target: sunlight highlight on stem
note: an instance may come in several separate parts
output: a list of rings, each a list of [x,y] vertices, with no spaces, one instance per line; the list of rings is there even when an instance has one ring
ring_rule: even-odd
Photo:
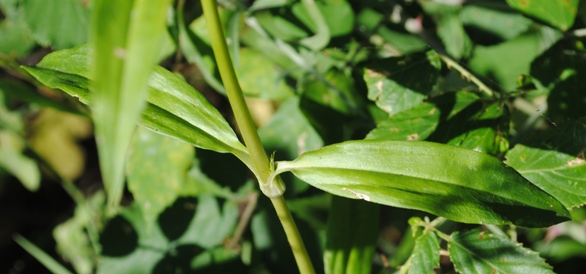
[[[233,110],[236,121],[253,162],[253,170],[259,181],[261,189],[265,195],[270,197],[278,216],[285,231],[297,263],[301,273],[314,273],[314,270],[298,230],[282,195],[284,188],[281,180],[269,181],[271,170],[268,158],[264,150],[242,92],[231,60],[218,13],[216,1],[212,0],[201,1],[204,14],[210,35],[212,46],[220,74],[225,87],[230,104]],[[267,187],[276,193],[265,192]]]

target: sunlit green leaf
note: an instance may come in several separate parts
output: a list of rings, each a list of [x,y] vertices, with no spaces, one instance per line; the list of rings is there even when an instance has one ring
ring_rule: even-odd
[[[455,266],[456,270],[460,273],[553,273],[550,266],[535,252],[523,247],[516,243],[504,237],[487,232],[476,230],[465,232],[456,232],[451,235],[451,240],[448,244],[448,250],[450,253],[450,257]]]
[[[518,173],[495,158],[485,154],[452,146],[425,142],[397,141],[371,141],[363,140],[346,142],[325,147],[302,155],[294,161],[278,162],[275,174],[290,171],[298,177],[316,187],[336,195],[405,208],[417,209],[465,223],[477,223],[498,224],[511,223],[529,227],[547,226],[564,220],[570,215],[561,203],[525,179]]]
[[[546,22],[547,23],[564,31],[570,28],[573,24],[576,16],[579,0],[552,1],[548,0],[507,0],[507,3],[512,7]]]
[[[194,149],[190,144],[178,141],[142,128],[138,128],[135,133],[129,152],[127,166],[128,188],[133,194],[135,203],[140,207],[148,225],[153,223],[157,216],[168,206],[174,202],[186,179],[186,173],[194,158]],[[162,170],[166,172],[159,172]]]
[[[419,53],[411,55],[380,60],[370,65],[365,69],[364,78],[368,88],[368,98],[376,102],[377,106],[392,115],[413,107],[423,101],[431,90],[435,83],[439,74],[438,68],[434,67],[432,58],[437,58],[432,54]]]
[[[218,111],[206,101],[204,97],[178,76],[160,67],[156,67],[154,72],[148,80],[150,91],[147,101],[147,105],[142,114],[142,119],[138,121],[139,124],[158,132],[190,143],[195,146],[220,152],[231,152],[241,159],[248,159],[246,149],[238,140],[234,132]],[[93,98],[91,98],[89,88],[87,54],[88,56],[88,47],[83,46],[69,50],[58,51],[46,56],[38,65],[40,67],[26,67],[25,69],[44,84],[52,88],[58,88],[79,99],[82,103],[89,104]]]
[[[556,42],[561,36],[559,32],[553,29],[546,27],[539,27],[515,38],[499,44],[491,46],[476,45],[469,64],[475,72],[487,77],[496,82],[500,87],[506,91],[512,91],[516,88],[519,75],[529,73],[531,61],[538,56],[550,46]]]
[[[491,9],[480,6],[470,5],[465,5],[460,12],[460,17],[464,25],[468,27],[474,27],[505,40],[511,39],[519,35],[528,29],[533,22],[520,14],[503,12],[495,9]]]
[[[583,118],[583,121],[569,122],[546,132],[539,133],[538,138],[527,144],[518,144],[506,154],[507,164],[515,168],[526,178],[562,202],[567,209],[584,205],[586,201],[586,163],[585,159],[586,147],[586,123]]]
[[[35,40],[39,43],[45,46],[50,46],[56,49],[62,49],[82,44],[87,42],[89,35],[88,31],[90,24],[90,6],[88,2],[73,0],[28,0],[23,2],[23,14]],[[54,19],[59,18],[59,20]]]
[[[382,140],[425,140],[435,129],[439,122],[440,116],[440,111],[438,107],[432,103],[424,102],[410,109],[402,111],[379,123],[375,129],[369,132],[365,139]]]
[[[300,44],[305,46],[314,51],[318,51],[324,48],[329,42],[331,37],[331,33],[326,20],[325,16],[320,9],[318,3],[311,0],[301,0],[300,3],[293,4],[292,11],[294,15],[308,27],[314,31],[315,35],[301,40]]]
[[[428,231],[424,231],[422,235],[418,236],[415,241],[415,246],[413,252],[411,256],[411,265],[408,273],[415,273],[413,274],[422,273],[437,273],[433,270],[439,267],[440,253],[440,249],[439,242],[435,233]]]
[[[441,18],[438,23],[438,35],[442,40],[446,48],[447,53],[456,59],[460,59],[467,56],[471,53],[472,47],[472,42],[465,31],[463,24],[457,13],[451,14],[444,14]]]
[[[236,72],[242,89],[246,96],[256,97],[271,100],[282,101],[293,95],[294,91],[285,81],[285,76],[273,62],[265,56],[255,50],[244,48],[240,50],[239,63],[235,65]]]

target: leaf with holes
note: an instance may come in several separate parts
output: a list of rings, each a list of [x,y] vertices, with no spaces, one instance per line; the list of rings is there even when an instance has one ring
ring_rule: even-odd
[[[566,220],[569,214],[560,202],[529,182],[513,169],[505,165],[499,160],[489,155],[448,145],[427,142],[362,140],[336,144],[303,154],[295,160],[278,162],[273,177],[281,173],[289,171],[302,180],[318,188],[336,195],[398,207],[422,210],[460,222],[498,224],[512,223],[522,226],[531,227],[548,226]]]
[[[451,235],[451,239],[448,243],[448,250],[450,253],[450,257],[455,266],[456,270],[460,273],[553,273],[552,269],[539,254],[521,246],[504,237],[477,230],[473,230],[466,232],[456,232]]]

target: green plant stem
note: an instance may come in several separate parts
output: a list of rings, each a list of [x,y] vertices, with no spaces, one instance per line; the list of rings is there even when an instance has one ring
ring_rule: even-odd
[[[201,0],[202,7],[210,35],[213,50],[221,77],[225,87],[228,98],[236,119],[236,121],[248,150],[252,160],[255,175],[259,181],[261,189],[271,200],[284,229],[301,273],[314,273],[314,270],[298,230],[282,195],[284,188],[281,180],[277,178],[273,181],[269,181],[272,170],[254,124],[249,110],[247,106],[241,89],[238,83],[237,77],[231,60],[217,9],[217,4],[215,0]]]
[[[462,77],[469,81],[473,83],[478,87],[480,92],[491,98],[499,95],[495,92],[469,71],[462,66],[457,62],[446,56],[441,54],[438,54],[441,60],[445,62],[449,66],[447,67],[452,67],[461,73]]]

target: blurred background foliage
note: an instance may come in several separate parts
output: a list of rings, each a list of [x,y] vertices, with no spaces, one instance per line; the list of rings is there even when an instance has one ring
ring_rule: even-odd
[[[553,147],[575,157],[576,164],[559,176],[549,163],[535,163],[543,172],[533,175],[535,180],[569,176],[575,182],[564,204],[571,208],[575,220],[543,229],[521,229],[505,226],[525,246],[539,252],[558,273],[575,273],[586,266],[586,211],[578,206],[586,202],[586,172],[583,165],[586,146],[586,38],[586,1],[460,0],[370,0],[362,1],[340,0],[303,1],[281,0],[221,0],[221,12],[237,72],[267,152],[284,161],[331,143],[354,139],[427,140],[466,147],[507,159],[510,166],[520,165],[521,154],[542,153],[531,149]],[[48,89],[22,70],[21,65],[33,66],[50,52],[87,43],[92,0],[0,0],[0,271],[4,273],[43,273],[47,270],[11,239],[15,233],[21,234],[72,271],[80,273],[163,273],[201,271],[205,273],[296,273],[297,269],[283,231],[268,200],[260,194],[247,168],[233,156],[202,150],[141,128],[136,131],[128,156],[127,187],[120,212],[107,211],[92,126],[87,107],[60,91]],[[184,78],[207,98],[233,124],[233,118],[220,81],[199,2],[178,0],[168,11],[168,35],[159,59],[163,66]],[[287,198],[316,269],[321,272],[332,197],[286,174]],[[381,206],[379,216],[380,224],[371,231],[377,242],[373,257],[373,272],[390,273],[407,260],[415,243],[407,221],[412,216],[426,216],[421,212]],[[442,228],[449,231],[478,227],[448,222]],[[442,274],[455,271],[450,261],[441,260]],[[446,56],[447,60],[430,57],[429,49]],[[554,162],[559,153],[546,156]]]

